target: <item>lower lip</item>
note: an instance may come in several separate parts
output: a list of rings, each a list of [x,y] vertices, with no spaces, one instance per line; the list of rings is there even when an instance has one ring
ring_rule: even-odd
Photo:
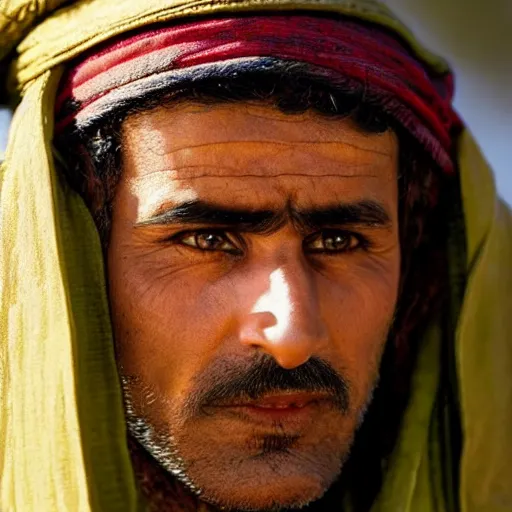
[[[280,408],[264,407],[259,407],[251,405],[230,406],[226,406],[225,409],[231,412],[246,418],[258,421],[290,421],[294,422],[299,421],[308,421],[314,416],[321,402],[317,401],[312,401],[300,407],[284,407]]]

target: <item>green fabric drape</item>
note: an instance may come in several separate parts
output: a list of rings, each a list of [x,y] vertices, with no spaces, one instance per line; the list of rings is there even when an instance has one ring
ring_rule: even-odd
[[[11,56],[10,90],[19,95],[0,181],[0,510],[29,512],[80,511],[89,512],[142,510],[127,452],[121,396],[116,372],[100,245],[92,220],[81,200],[59,176],[52,153],[53,105],[61,64],[108,37],[145,25],[192,15],[239,11],[308,9],[345,14],[381,24],[400,33],[435,71],[447,70],[445,63],[422,48],[384,6],[371,0],[253,0],[249,1],[159,0],[84,0],[75,2],[10,0],[0,3],[0,57]],[[462,512],[503,512],[512,510],[512,367],[512,264],[512,216],[496,195],[492,174],[468,131],[463,132],[458,143],[462,203],[466,237],[467,261],[463,262],[467,285],[453,343],[464,442],[460,470],[460,488],[455,490]],[[414,378],[411,400],[374,512],[449,512],[454,507],[443,491],[445,462],[439,446],[439,388],[444,326],[435,324],[426,333]]]
[[[52,159],[51,145],[53,100],[60,73],[55,69],[39,77],[25,96],[14,116],[5,170],[2,181],[1,225],[2,229],[0,322],[1,344],[1,409],[0,507],[2,511],[60,510],[64,511],[115,510],[123,511],[135,510],[137,502],[124,434],[124,419],[119,400],[120,394],[113,353],[103,273],[101,248],[94,225],[83,203],[56,174]],[[102,456],[106,448],[110,455]]]

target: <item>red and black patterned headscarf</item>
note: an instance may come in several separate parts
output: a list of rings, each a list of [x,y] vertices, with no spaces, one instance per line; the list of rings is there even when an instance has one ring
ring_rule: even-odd
[[[453,82],[451,74],[437,75],[421,63],[402,42],[382,28],[345,18],[336,19],[296,14],[235,17],[196,21],[153,29],[123,37],[84,57],[69,70],[63,80],[56,104],[56,135],[73,126],[79,129],[89,126],[128,103],[153,93],[207,78],[227,78],[253,71],[281,71],[293,64],[299,67],[302,74],[323,78],[334,84],[364,87],[364,100],[376,104],[405,128],[446,172],[454,171],[452,140],[461,122],[452,108]]]

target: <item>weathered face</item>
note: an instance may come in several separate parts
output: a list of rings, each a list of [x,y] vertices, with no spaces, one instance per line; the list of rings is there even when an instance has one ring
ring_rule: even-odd
[[[133,433],[161,464],[198,491],[205,501],[239,509],[265,509],[299,506],[319,498],[337,477],[378,376],[378,367],[397,300],[400,261],[397,188],[398,144],[393,132],[365,135],[349,120],[326,119],[312,113],[286,116],[270,107],[230,104],[213,106],[185,105],[154,110],[128,119],[123,128],[123,173],[114,205],[108,260],[109,282],[118,361],[125,386],[128,420]]]

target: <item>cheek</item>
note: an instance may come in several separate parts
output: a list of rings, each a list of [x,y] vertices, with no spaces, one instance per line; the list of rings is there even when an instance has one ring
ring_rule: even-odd
[[[224,289],[227,285],[221,281],[205,279],[204,273],[194,268],[182,269],[174,272],[169,265],[155,261],[159,258],[139,258],[127,256],[109,259],[109,283],[112,313],[118,360],[126,373],[140,376],[149,384],[162,392],[176,394],[190,386],[190,380],[211,360],[219,346],[218,341],[227,338],[232,327],[229,313],[233,308],[228,290]]]
[[[359,390],[366,396],[367,389],[376,377],[387,336],[393,320],[396,306],[399,281],[399,269],[400,261],[398,254],[384,262],[370,261],[346,269],[342,277],[334,282],[330,280],[322,283],[322,313],[328,327],[332,352],[329,357],[334,361],[338,361],[340,366],[352,383],[355,391]]]

